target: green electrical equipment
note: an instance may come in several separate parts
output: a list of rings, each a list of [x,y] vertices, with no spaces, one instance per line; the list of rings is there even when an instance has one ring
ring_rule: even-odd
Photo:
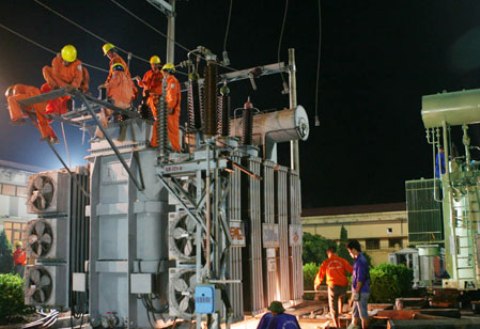
[[[455,288],[461,290],[475,290],[479,288],[480,281],[480,163],[471,160],[470,150],[479,146],[471,145],[468,132],[470,124],[480,123],[480,89],[423,96],[422,101],[422,118],[426,131],[427,142],[432,146],[433,173],[437,179],[432,180],[434,186],[430,186],[434,201],[442,206],[443,222],[443,241],[445,249],[445,267],[449,277],[442,280],[442,287],[447,288]],[[457,150],[452,140],[452,135],[457,132],[463,137],[461,141],[462,147]]]

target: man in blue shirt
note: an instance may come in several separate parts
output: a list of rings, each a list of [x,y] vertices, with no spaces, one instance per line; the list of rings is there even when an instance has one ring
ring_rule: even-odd
[[[268,309],[270,312],[265,314],[261,319],[256,329],[300,329],[299,324],[295,316],[288,314],[284,313],[285,309],[280,301],[272,301]]]
[[[347,245],[347,249],[354,260],[352,279],[352,298],[353,302],[352,321],[352,326],[357,326],[359,317],[361,319],[362,329],[367,329],[369,324],[368,313],[368,300],[370,293],[370,283],[369,266],[367,261],[361,250],[361,246],[357,240],[350,240]]]
[[[441,175],[445,174],[446,170],[446,166],[444,149],[441,145],[438,149],[438,153],[436,154],[435,161],[435,178],[440,178]]]

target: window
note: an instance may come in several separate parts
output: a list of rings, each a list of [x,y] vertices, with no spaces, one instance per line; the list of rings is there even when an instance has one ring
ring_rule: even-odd
[[[392,234],[393,232],[393,228],[389,227],[388,229],[387,227],[387,234]]]
[[[366,239],[366,249],[369,250],[373,250],[380,249],[380,239]]]
[[[16,194],[16,187],[15,185],[3,184],[2,193],[2,194],[11,196],[15,196]]]
[[[389,239],[388,240],[389,244],[389,248],[393,248],[397,249],[397,248],[399,249],[403,247],[403,239],[401,238],[391,238]]]

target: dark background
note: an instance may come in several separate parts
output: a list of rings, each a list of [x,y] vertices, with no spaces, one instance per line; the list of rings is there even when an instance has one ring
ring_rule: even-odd
[[[480,1],[455,0],[389,1],[321,0],[322,25],[321,60],[318,92],[320,127],[314,127],[315,89],[319,33],[318,24],[318,0],[289,1],[288,11],[281,51],[281,61],[287,61],[287,48],[296,48],[298,91],[298,102],[307,109],[311,125],[310,140],[300,143],[301,153],[300,157],[304,208],[396,202],[404,201],[404,180],[432,176],[431,150],[426,141],[420,113],[422,96],[438,92],[477,88],[480,84]],[[285,5],[285,1],[234,0],[230,31],[227,45],[232,67],[239,69],[277,62],[277,51]],[[43,0],[45,4],[105,39],[147,60],[154,53],[165,57],[165,39],[108,0],[85,1]],[[59,50],[67,43],[76,45],[81,61],[104,68],[109,66],[101,51],[102,42],[55,15],[31,0],[0,1],[0,23],[51,49]],[[230,1],[177,1],[176,41],[190,49],[202,44],[221,56]],[[0,28],[0,91],[12,84],[21,83],[39,86],[43,82],[41,67],[50,63],[53,55]],[[62,167],[46,144],[39,141],[39,134],[32,125],[14,127],[9,122],[5,101],[2,96],[0,119],[0,159],[35,165],[45,168]],[[233,107],[241,107],[249,95],[256,107],[263,110],[288,106],[288,97],[281,94],[281,80],[279,76],[260,78],[257,82],[259,90],[253,92],[248,81],[231,84]],[[145,1],[117,1],[161,31],[166,32],[166,18]],[[75,129],[65,126],[72,165],[84,163],[89,136],[84,136]],[[92,78],[91,89],[96,96],[96,86],[104,81],[107,74],[90,69]],[[141,75],[149,68],[147,63],[133,59],[131,65],[132,75]],[[280,147],[280,163],[289,165],[288,143]],[[176,62],[184,60],[187,52],[176,47]],[[472,144],[480,144],[477,128],[472,128]],[[61,136],[61,128],[56,122],[53,128]],[[64,147],[61,143],[58,147],[65,156]]]

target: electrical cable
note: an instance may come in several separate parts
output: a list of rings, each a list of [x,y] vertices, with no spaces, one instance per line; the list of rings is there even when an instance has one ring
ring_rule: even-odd
[[[28,42],[54,55],[55,55],[59,52],[57,52],[31,39],[0,23],[0,27],[9,32]],[[82,65],[84,65],[93,69],[104,72],[108,73],[109,71],[105,69],[96,66],[83,62],[82,61]]]
[[[315,126],[320,126],[320,121],[318,115],[318,106],[319,84],[320,69],[321,51],[322,34],[321,17],[321,0],[318,0],[318,27],[319,31],[318,40],[318,44],[317,65],[316,77],[315,92]]]
[[[100,36],[85,28],[81,25],[72,20],[51,8],[40,1],[38,0],[33,0],[34,2],[48,10],[56,15],[61,18],[65,20],[83,31],[89,34],[95,38],[105,43],[108,43],[108,41]],[[144,62],[149,63],[149,61],[130,52],[117,46],[114,47],[122,51],[127,54],[131,54],[132,56],[133,57]]]
[[[163,37],[167,39],[171,39],[164,33],[154,27],[149,23],[144,20],[137,15],[132,12],[128,9],[114,0],[109,0],[113,3],[133,17]],[[187,52],[188,52],[192,51],[178,42],[174,40],[173,40],[175,44],[176,45],[183,50]],[[229,66],[218,63],[216,64],[222,67],[223,67],[232,71],[233,71],[237,70]],[[178,73],[187,76],[188,74],[184,72],[180,71],[177,70]],[[198,56],[205,60],[206,60],[203,56],[197,55]],[[35,0],[33,1],[37,1],[39,0]]]
[[[281,47],[283,39],[284,30],[287,16],[288,10],[288,6],[289,0],[286,0],[285,2],[285,6],[283,19],[281,29],[279,41],[278,45],[277,56],[277,62],[280,63],[280,59]],[[282,83],[285,91],[285,88],[286,82],[282,71],[280,71],[281,79],[282,79]]]
[[[233,0],[230,0],[229,14],[228,15],[227,23],[224,40],[223,46],[223,50],[226,51],[227,40],[228,38],[230,26],[232,11],[233,4]]]
[[[157,29],[147,22],[135,14],[125,7],[114,0],[109,0],[113,3],[133,17],[151,29],[165,38],[174,41],[175,45],[188,52],[191,50],[176,41],[170,38],[164,33]]]

